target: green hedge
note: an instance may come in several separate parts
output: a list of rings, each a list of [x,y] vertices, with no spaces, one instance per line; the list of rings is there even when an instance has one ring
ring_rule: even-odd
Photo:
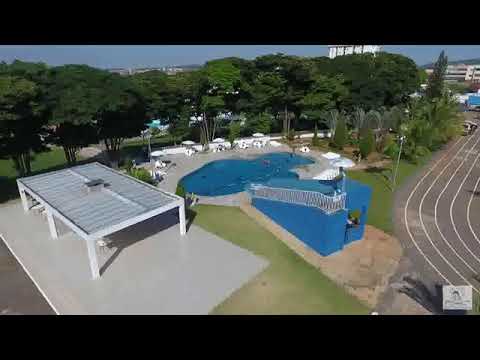
[[[148,170],[141,168],[130,168],[132,169],[128,172],[130,176],[132,176],[139,180],[143,181],[150,184],[155,184],[155,181],[150,174]]]

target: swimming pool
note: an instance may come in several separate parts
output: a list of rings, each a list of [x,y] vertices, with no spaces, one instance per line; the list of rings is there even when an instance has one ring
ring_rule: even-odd
[[[283,152],[284,153],[272,153],[248,160],[240,159],[230,159],[213,161],[207,164],[182,178],[180,182],[187,192],[205,196],[216,196],[232,194],[244,191],[246,186],[250,183],[265,183],[274,178],[291,178],[295,179],[299,176],[290,170],[298,166],[311,164],[315,162],[312,159],[295,154]]]

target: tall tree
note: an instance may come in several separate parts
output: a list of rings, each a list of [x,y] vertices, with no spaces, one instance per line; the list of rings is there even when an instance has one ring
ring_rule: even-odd
[[[51,82],[49,89],[49,100],[52,105],[52,113],[49,121],[50,129],[50,141],[63,147],[68,164],[75,164],[77,160],[77,153],[81,148],[97,141],[95,123],[100,110],[103,83],[109,74],[105,71],[96,69],[83,65],[68,65],[52,68],[50,72]]]
[[[120,147],[124,139],[138,135],[144,129],[147,120],[145,104],[140,94],[138,87],[133,84],[129,78],[123,77],[117,74],[110,74],[105,80],[102,89],[102,93],[101,104],[96,126],[99,138],[104,141],[111,164],[115,167],[118,165]]]
[[[304,115],[310,120],[314,122],[315,131],[318,131],[318,121],[322,119],[327,111],[334,109],[339,99],[346,95],[346,90],[342,83],[342,79],[339,77],[332,78],[319,74],[315,74],[312,79],[312,83],[301,100],[298,103],[302,110]]]
[[[444,80],[446,71],[448,64],[448,58],[442,50],[434,66],[433,72],[428,79],[427,86],[425,94],[427,99],[431,100],[440,98],[443,94],[444,90]]]
[[[337,125],[336,130],[333,136],[333,145],[337,148],[341,150],[342,150],[345,144],[347,137],[347,132],[346,125],[345,121],[343,117],[340,117],[340,119]]]
[[[32,81],[18,77],[1,75],[0,78],[0,156],[9,157],[13,160],[18,175],[22,176],[31,173],[31,153],[45,150],[41,135],[44,126],[46,122],[45,117],[41,116],[42,108],[39,102],[41,101],[40,92],[37,85]]]
[[[266,86],[263,87],[267,96],[271,111],[277,116],[283,119],[283,131],[285,135],[290,133],[292,119],[300,119],[301,111],[300,101],[304,95],[311,81],[311,63],[308,59],[295,56],[287,56],[283,54],[274,54],[259,57],[254,60],[255,65],[261,76],[262,74],[267,75],[261,80],[267,80]],[[268,98],[269,93],[275,96]],[[272,85],[276,90],[269,89]],[[266,83],[261,81],[260,86]]]

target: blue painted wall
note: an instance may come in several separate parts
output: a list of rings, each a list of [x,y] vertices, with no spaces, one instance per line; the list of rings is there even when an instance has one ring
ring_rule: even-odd
[[[346,245],[363,237],[367,211],[370,204],[371,194],[371,188],[353,180],[347,179],[346,186],[347,197],[346,202],[346,210],[339,211],[334,214],[328,215],[321,210],[317,208],[265,199],[253,198],[252,205],[285,229],[296,236],[300,240],[323,256],[326,256],[341,250]],[[357,209],[361,211],[360,222],[359,226],[351,227],[347,225],[348,211]],[[331,184],[323,183],[322,186],[329,185],[336,186],[341,184]],[[300,182],[303,180],[295,180]]]

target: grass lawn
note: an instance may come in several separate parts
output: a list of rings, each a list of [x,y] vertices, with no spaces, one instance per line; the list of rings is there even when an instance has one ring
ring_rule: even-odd
[[[13,163],[10,159],[0,159],[0,203],[17,198],[19,196],[18,193],[15,180],[17,175]],[[43,153],[37,154],[34,157],[31,164],[33,174],[48,170],[55,170],[64,167],[66,163],[64,152],[62,148],[55,147],[51,151]]]
[[[363,170],[348,171],[348,176],[353,179],[359,181],[372,187],[372,200],[368,214],[367,223],[380,229],[388,233],[393,233],[393,200],[394,194],[392,190],[392,167],[394,164],[384,168],[374,168]],[[416,165],[406,161],[401,161],[399,167],[396,181],[397,187],[403,184],[408,177],[410,176],[428,161],[428,157],[423,159]]]
[[[229,298],[214,309],[213,314],[367,314],[369,309],[304,260],[273,235],[259,225],[236,207],[205,205],[197,205],[194,209],[196,213],[194,223],[219,236],[268,260],[270,264],[267,269],[237,291]]]

